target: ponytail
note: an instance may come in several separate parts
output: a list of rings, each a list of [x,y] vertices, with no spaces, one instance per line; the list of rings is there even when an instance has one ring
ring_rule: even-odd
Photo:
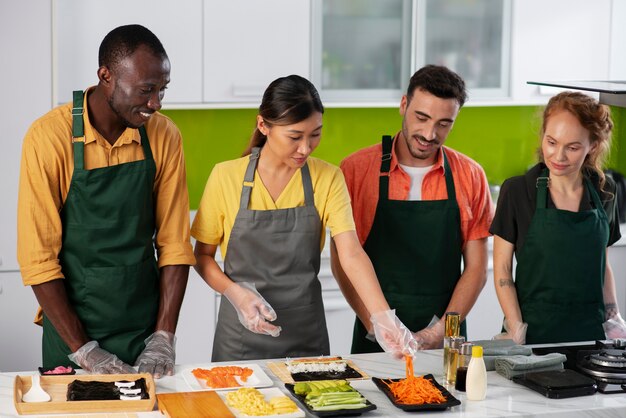
[[[246,156],[250,154],[253,148],[257,147],[261,147],[266,143],[267,138],[257,127],[254,131],[247,147],[241,156]]]

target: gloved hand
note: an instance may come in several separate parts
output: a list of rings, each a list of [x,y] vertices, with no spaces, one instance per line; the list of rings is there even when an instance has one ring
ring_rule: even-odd
[[[117,356],[107,351],[100,348],[97,341],[90,341],[68,356],[70,360],[79,365],[84,369],[94,374],[133,374],[137,372],[129,365],[120,360]]]
[[[244,327],[249,330],[256,333],[269,335],[275,337],[279,336],[282,327],[272,325],[269,321],[274,321],[277,317],[275,311],[270,305],[258,292],[253,283],[233,283],[223,293],[233,306],[237,312],[239,320]]]
[[[163,330],[159,330],[149,336],[145,341],[146,346],[136,360],[135,365],[140,373],[146,372],[152,374],[155,378],[159,378],[165,375],[170,376],[174,374],[175,354],[175,346],[176,338],[174,334]]]
[[[421,349],[431,349],[442,348],[445,331],[445,319],[438,319],[435,315],[430,324],[425,328],[413,334]]]
[[[371,314],[371,320],[377,341],[384,351],[392,354],[395,358],[400,359],[405,355],[412,355],[419,349],[418,345],[410,331],[399,319],[395,314],[395,310],[387,310]]]
[[[626,323],[619,312],[602,324],[607,339],[626,338]]]
[[[493,337],[494,340],[505,339],[509,339],[513,340],[517,344],[525,345],[526,331],[527,333],[528,324],[523,322],[516,321],[505,319],[503,323],[503,326],[506,332],[497,335]]]

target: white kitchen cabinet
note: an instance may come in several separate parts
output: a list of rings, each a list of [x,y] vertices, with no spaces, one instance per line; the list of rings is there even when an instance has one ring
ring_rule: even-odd
[[[624,52],[624,42],[626,39],[626,25],[623,23],[626,18],[626,2],[618,0],[613,0],[611,12],[611,39],[609,80],[626,80],[626,55]]]
[[[42,365],[42,328],[33,323],[38,305],[32,289],[23,285],[21,275],[17,272],[0,272],[0,371],[5,372],[29,370],[33,370]]]
[[[488,258],[487,281],[476,302],[466,318],[468,339],[469,341],[477,340],[490,339],[500,332],[503,318],[503,314],[499,304],[495,290],[493,272],[493,237],[488,237]]]
[[[356,315],[348,303],[340,289],[338,284],[332,273],[330,261],[330,231],[327,231],[325,245],[321,255],[321,262],[320,271],[318,276],[321,283],[325,312],[325,317],[329,334],[330,346],[330,351],[332,355],[349,355],[351,349],[354,325]]]
[[[204,74],[203,101],[209,103],[254,103],[258,106],[265,88],[276,78],[293,74],[309,78],[310,8],[309,0],[231,0],[227,1],[205,1],[204,6]]]
[[[512,104],[542,104],[558,90],[526,84],[527,81],[603,80],[609,79],[609,65],[610,61],[612,4],[620,1],[604,0],[589,1],[585,0],[515,0],[513,7],[513,28],[511,50],[511,80]]]
[[[116,27],[128,24],[140,24],[151,30],[161,41],[171,62],[171,82],[165,95],[164,105],[180,103],[192,104],[202,102],[202,88],[203,70],[202,53],[203,25],[202,16],[203,0],[187,0],[175,2],[167,0],[110,0],[105,2],[97,0],[55,0],[53,39],[57,64],[55,75],[57,89],[56,94],[56,103],[64,103],[71,100],[73,90],[82,89],[97,84],[98,52],[101,41],[107,33]]]
[[[208,286],[191,266],[188,283],[180,314],[176,333],[177,337],[176,354],[176,364],[206,363],[211,361],[211,357],[216,321],[215,297],[216,293]]]
[[[335,0],[331,1],[313,0],[312,17],[312,41],[311,45],[312,81],[317,86],[324,101],[328,103],[346,101],[359,102],[389,101],[397,104],[408,81],[411,64],[411,29],[413,20],[411,0]]]
[[[620,0],[483,0],[479,1],[388,0],[381,2],[304,0],[186,0],[182,2],[163,0],[110,1],[105,3],[94,0],[59,0],[54,2],[53,44],[56,60],[53,82],[56,104],[71,100],[71,91],[96,84],[97,54],[99,43],[108,31],[121,24],[140,23],[153,30],[163,42],[172,64],[172,81],[163,101],[166,108],[257,107],[266,86],[281,75],[298,74],[313,80],[328,106],[396,106],[412,72],[426,63],[447,64],[466,78],[470,93],[469,106],[544,104],[557,89],[527,85],[527,81],[623,79],[626,74],[626,60],[620,50],[626,9]],[[401,15],[392,14],[392,1],[401,3]],[[328,15],[325,24],[322,18],[324,8],[338,12]],[[490,7],[489,1],[501,2],[502,7]],[[501,14],[502,27],[494,23]],[[354,13],[343,13],[350,6]],[[326,24],[339,26],[333,31]]]
[[[511,0],[427,0],[418,2],[418,9],[416,29],[416,51],[417,57],[416,70],[427,64],[437,64],[444,65],[458,73],[465,80],[470,99],[478,103],[484,100],[502,99],[509,96],[511,12]]]

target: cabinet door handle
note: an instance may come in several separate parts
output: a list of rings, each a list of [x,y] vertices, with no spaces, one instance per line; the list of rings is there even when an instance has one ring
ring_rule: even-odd
[[[249,86],[239,85],[233,85],[232,90],[232,95],[236,97],[248,97],[261,98],[264,91],[264,87],[256,85]]]

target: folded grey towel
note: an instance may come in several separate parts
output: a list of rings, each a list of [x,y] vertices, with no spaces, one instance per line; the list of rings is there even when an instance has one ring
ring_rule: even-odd
[[[481,345],[483,348],[483,356],[502,356],[521,355],[528,356],[532,354],[532,350],[530,347],[516,344],[513,340],[507,339],[500,340],[488,340],[474,341],[474,345]]]
[[[473,341],[472,343],[476,345],[481,345],[483,348],[483,355],[486,368],[489,371],[495,370],[495,361],[498,356],[510,356],[515,355],[530,356],[532,353],[532,348],[525,346],[516,344],[513,340],[507,339],[501,340],[485,340]]]
[[[541,356],[532,355],[530,356],[517,355],[513,356],[503,356],[495,358],[495,370],[508,379],[512,379],[514,376],[523,374],[529,372],[555,370],[563,369],[563,364],[567,358],[564,354],[558,353],[551,353]]]

